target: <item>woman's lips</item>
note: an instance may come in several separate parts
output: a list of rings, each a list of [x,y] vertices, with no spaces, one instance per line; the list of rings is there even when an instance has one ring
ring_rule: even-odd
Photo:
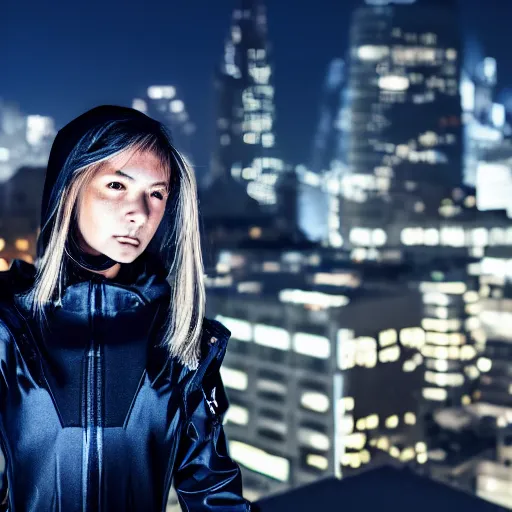
[[[132,245],[137,246],[141,245],[138,239],[129,237],[119,236],[120,237],[115,237],[120,243]]]

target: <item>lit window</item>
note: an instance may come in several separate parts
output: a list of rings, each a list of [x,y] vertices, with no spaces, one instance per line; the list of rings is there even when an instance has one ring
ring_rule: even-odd
[[[352,411],[354,408],[355,402],[353,397],[344,397],[340,399],[340,407],[341,407],[343,411]]]
[[[427,228],[424,232],[424,244],[430,246],[435,246],[439,245],[440,239],[439,230],[435,228]]]
[[[406,462],[415,458],[415,452],[413,448],[409,447],[403,450],[400,455],[400,459],[402,462]]]
[[[267,379],[258,379],[256,386],[259,391],[261,391],[275,394],[286,395],[288,390],[286,385],[282,383]]]
[[[328,396],[324,394],[317,392],[307,391],[302,394],[300,401],[302,407],[312,410],[316,412],[324,413],[328,411],[330,405],[330,401]]]
[[[347,305],[349,303],[349,299],[344,295],[339,295],[295,289],[284,289],[279,292],[279,299],[281,302],[316,305],[326,308],[333,307],[339,307]]]
[[[282,457],[278,457],[253,446],[239,441],[233,440],[229,442],[229,449],[231,457],[248,468],[252,470],[280,481],[285,482],[289,480],[290,465],[288,460]]]
[[[482,357],[478,359],[477,363],[477,367],[482,373],[490,371],[490,370],[492,366],[492,362],[491,360],[487,358]]]
[[[241,31],[239,26],[238,25],[234,25],[231,30],[233,43],[237,44],[238,43],[241,41]]]
[[[326,457],[314,454],[308,454],[306,459],[306,463],[311,466],[321,470],[327,470],[328,468],[328,460]]]
[[[387,235],[385,231],[380,228],[376,228],[378,229],[373,230],[373,234],[372,239],[374,245],[377,246],[381,246],[385,245],[387,239]]]
[[[399,419],[397,415],[392,415],[386,419],[385,424],[386,428],[392,429],[397,427],[399,422]]]
[[[183,101],[179,100],[172,100],[169,105],[171,112],[175,113],[179,113],[184,111],[184,105]]]
[[[386,437],[382,437],[378,439],[377,444],[377,448],[378,448],[384,451],[389,451],[390,447],[389,439]]]
[[[262,324],[254,324],[254,339],[255,343],[281,350],[289,350],[291,345],[290,334],[283,328]]]
[[[248,385],[248,377],[247,373],[236,369],[229,368],[223,365],[220,369],[221,376],[224,384],[227,387],[238,390],[246,390]]]
[[[447,399],[448,394],[446,389],[438,388],[424,388],[423,391],[423,397],[428,400],[437,401],[443,401]]]
[[[383,76],[379,78],[379,88],[390,91],[403,91],[409,88],[409,80],[406,76],[392,75],[386,75],[388,76]]]
[[[10,158],[10,151],[9,149],[4,147],[0,147],[0,162],[8,162]]]
[[[416,458],[418,462],[418,463],[423,464],[427,462],[428,458],[428,454],[425,452],[421,453],[419,453]]]
[[[392,446],[391,448],[390,446],[389,453],[390,455],[395,458],[399,458],[400,454],[400,451],[398,447],[394,446]]]
[[[15,241],[15,248],[21,251],[27,251],[29,248],[29,241],[26,239],[22,239],[20,238]]]
[[[215,319],[222,323],[227,329],[231,331],[232,338],[242,341],[252,341],[252,328],[251,323],[247,321],[220,315],[216,315]]]
[[[379,361],[383,363],[389,362],[393,362],[398,360],[400,355],[400,347],[397,345],[395,345],[381,350],[379,353]]]
[[[150,86],[147,90],[147,94],[150,99],[169,99],[175,96],[177,90],[172,86]]]
[[[311,429],[303,428],[299,428],[297,436],[299,443],[307,445],[314,449],[324,451],[329,450],[330,446],[330,440],[328,436],[322,433],[315,431]]]
[[[249,231],[249,234],[250,238],[257,239],[261,237],[262,233],[262,229],[259,227],[251,227]]]
[[[380,60],[389,55],[389,47],[385,46],[363,45],[357,49],[357,55],[360,60],[365,61],[370,61],[374,62]]]
[[[372,414],[366,418],[366,426],[368,430],[372,430],[378,428],[379,424],[379,416],[376,414]]]
[[[420,348],[425,342],[425,333],[423,329],[418,327],[412,327],[410,328],[405,328],[400,331],[400,341],[404,346],[415,347]]]
[[[457,57],[457,52],[455,49],[451,49],[451,48],[446,50],[446,56],[447,60],[455,60]]]
[[[330,355],[330,342],[327,337],[304,333],[299,332],[294,334],[293,342],[294,350],[298,353],[322,359],[327,359]]]
[[[404,420],[405,424],[411,425],[415,425],[416,423],[416,416],[415,414],[411,412],[407,412],[404,416]]]
[[[464,294],[468,288],[464,282],[421,282],[420,285],[420,291],[425,292],[438,292],[447,294],[460,295]]]
[[[226,413],[224,423],[230,422],[239,425],[248,425],[249,419],[249,413],[247,408],[239,406],[231,403]]]
[[[379,334],[379,343],[381,347],[385,347],[393,344],[397,342],[397,331],[394,329],[390,329],[382,331]]]
[[[343,437],[343,445],[348,448],[355,450],[361,450],[365,446],[367,439],[367,435],[361,432],[356,432]]]
[[[274,135],[271,133],[263,133],[261,138],[263,147],[273,147],[274,145]]]
[[[144,113],[148,112],[147,111],[147,104],[143,99],[137,98],[132,101],[132,108],[140,111]]]
[[[249,132],[244,134],[243,139],[244,143],[251,144],[256,144],[257,142],[257,138],[256,133]]]

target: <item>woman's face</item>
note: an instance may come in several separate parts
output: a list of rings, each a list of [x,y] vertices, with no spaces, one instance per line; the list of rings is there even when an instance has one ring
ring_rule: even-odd
[[[169,183],[157,157],[149,152],[137,152],[132,151],[122,153],[104,163],[86,187],[78,193],[78,234],[83,250],[93,255],[104,254],[121,263],[131,263],[145,250],[156,232],[164,213],[167,200]]]

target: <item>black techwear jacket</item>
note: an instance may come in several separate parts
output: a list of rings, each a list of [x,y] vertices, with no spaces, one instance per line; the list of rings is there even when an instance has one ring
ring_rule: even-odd
[[[164,511],[172,480],[182,509],[189,511],[250,511],[252,505],[242,497],[242,480],[239,466],[230,456],[223,428],[223,417],[229,405],[219,371],[230,335],[229,330],[217,321],[204,318],[202,324],[201,358],[197,369],[192,370],[169,356],[165,348],[159,345],[170,300],[170,289],[165,270],[155,255],[146,251],[131,264],[122,266],[119,274],[112,280],[72,265],[61,293],[61,300],[47,307],[47,328],[30,316],[30,302],[24,292],[32,285],[35,274],[35,265],[15,259],[8,271],[0,274],[0,441],[6,464],[0,496],[0,509],[11,512]],[[46,200],[58,173],[49,166],[45,184]],[[51,209],[43,202],[43,213]]]

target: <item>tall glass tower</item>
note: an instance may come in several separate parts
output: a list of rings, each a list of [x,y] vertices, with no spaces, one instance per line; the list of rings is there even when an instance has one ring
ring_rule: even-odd
[[[244,184],[249,195],[271,211],[277,204],[276,183],[280,175],[284,170],[284,163],[275,155],[274,117],[274,88],[272,84],[272,71],[269,61],[269,46],[267,40],[266,9],[260,0],[238,0],[237,8],[233,12],[230,33],[225,43],[224,59],[216,73],[215,80],[217,99],[216,139],[211,168],[211,179],[225,179],[230,176]]]
[[[346,75],[345,62],[340,57],[330,61],[321,95],[320,114],[313,142],[311,161],[311,170],[318,174],[340,164],[344,159],[346,136],[344,113],[346,104],[345,96],[346,88]]]
[[[343,180],[342,229],[344,239],[350,240],[351,228],[366,227],[381,228],[413,219],[418,215],[436,215],[445,191],[462,183],[462,157],[461,104],[459,92],[460,64],[460,40],[458,28],[456,0],[403,0],[394,2],[368,0],[367,5],[356,10],[351,22],[348,90],[350,133],[348,148],[348,171]]]

